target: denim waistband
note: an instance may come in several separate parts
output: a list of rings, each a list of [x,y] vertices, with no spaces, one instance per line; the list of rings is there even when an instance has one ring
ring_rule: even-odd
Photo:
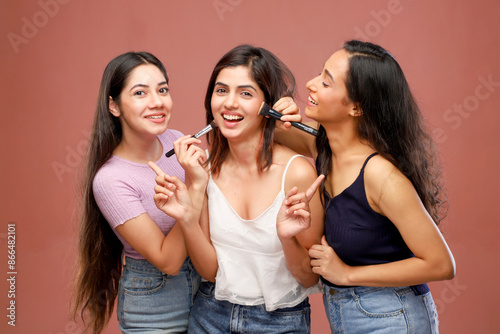
[[[136,259],[125,256],[125,265],[128,270],[132,270],[132,271],[145,273],[152,274],[163,275],[164,273],[160,270],[157,268],[147,260],[143,259]],[[188,258],[186,258],[186,260],[183,265],[181,269],[181,271],[187,269],[188,265]]]
[[[376,289],[382,289],[386,287],[379,287],[357,286],[341,286],[333,285],[329,283],[323,281],[324,284],[328,292],[336,298],[350,298],[355,295],[359,295],[364,293],[368,293]],[[389,287],[389,289],[392,289],[398,293],[410,289],[417,295],[422,295],[430,291],[429,286],[425,283],[420,285],[397,287]]]

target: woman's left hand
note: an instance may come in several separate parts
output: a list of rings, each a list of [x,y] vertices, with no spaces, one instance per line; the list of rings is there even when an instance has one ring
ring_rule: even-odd
[[[330,282],[337,285],[350,285],[348,281],[350,266],[346,265],[338,256],[333,249],[327,242],[325,236],[323,236],[320,244],[313,245],[309,250],[309,255],[311,258],[312,271],[321,276]]]
[[[196,215],[196,209],[193,205],[186,186],[178,177],[165,174],[162,169],[153,162],[149,161],[148,165],[154,170],[157,175],[155,179],[157,184],[154,188],[155,194],[153,197],[156,205],[160,210],[179,221],[190,221],[191,217]]]
[[[320,175],[308,189],[306,192],[298,193],[298,188],[296,187],[292,188],[287,194],[277,215],[277,233],[280,238],[290,238],[307,229],[311,225],[309,202],[315,193],[324,178],[324,175]]]

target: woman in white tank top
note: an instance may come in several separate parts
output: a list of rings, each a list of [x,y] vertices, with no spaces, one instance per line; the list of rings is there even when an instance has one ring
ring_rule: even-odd
[[[210,151],[208,163],[206,153],[197,146],[199,140],[186,136],[176,141],[174,146],[178,160],[186,171],[186,179],[192,180],[188,190],[178,179],[166,175],[152,164],[158,174],[155,200],[158,207],[175,218],[181,226],[190,256],[197,270],[205,280],[194,302],[189,323],[189,333],[310,333],[310,310],[308,294],[317,292],[318,276],[312,272],[307,250],[315,243],[319,243],[323,232],[323,212],[319,197],[314,191],[322,178],[318,178],[310,162],[289,149],[274,142],[275,120],[257,115],[263,101],[282,111],[294,102],[290,99],[295,89],[295,80],[286,66],[267,50],[247,45],[240,45],[223,56],[212,73],[205,100],[208,124],[214,119],[218,127],[209,134]]]

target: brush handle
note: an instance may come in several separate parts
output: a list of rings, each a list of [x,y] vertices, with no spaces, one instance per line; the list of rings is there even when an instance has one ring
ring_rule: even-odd
[[[165,154],[167,156],[165,157],[170,157],[175,154],[175,150],[173,149],[172,149]]]
[[[292,126],[293,126],[314,136],[317,136],[318,134],[318,130],[307,125],[302,123],[296,122],[290,122]]]
[[[193,134],[192,138],[197,138],[202,136],[212,130],[214,126],[213,125],[213,121],[212,123],[208,125],[204,128],[194,135]],[[173,149],[172,149],[166,153],[166,157],[171,157],[174,153],[175,155],[175,150]]]
[[[303,123],[297,122],[293,122],[292,120],[291,125],[312,135],[317,136],[318,132],[318,130],[307,125]],[[269,115],[279,120],[283,115],[277,111],[271,108],[269,108],[268,115]]]

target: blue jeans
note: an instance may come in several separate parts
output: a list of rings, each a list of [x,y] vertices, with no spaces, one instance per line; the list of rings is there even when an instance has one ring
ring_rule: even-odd
[[[117,314],[120,330],[124,333],[185,333],[187,329],[189,313],[200,283],[201,279],[188,258],[183,265],[179,274],[174,276],[163,273],[146,260],[139,260],[126,257],[123,273],[119,285],[117,308]]]
[[[324,284],[323,295],[323,300],[327,317],[330,323],[331,333],[375,333],[379,334],[422,333],[438,333],[438,319],[435,305],[430,292],[417,296],[411,287],[351,287],[347,288],[334,287]]]
[[[189,319],[189,333],[197,334],[206,333],[212,334],[217,333],[259,333],[266,334],[289,333],[310,333],[310,306],[308,298],[294,307],[278,309],[270,312],[266,311],[265,305],[248,306],[230,303],[230,302],[217,300],[214,296],[215,284],[208,282],[203,282],[201,285],[195,300]]]

